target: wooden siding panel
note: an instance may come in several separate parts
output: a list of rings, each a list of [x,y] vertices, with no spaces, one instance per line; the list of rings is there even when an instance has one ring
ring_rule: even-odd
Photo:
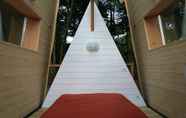
[[[57,0],[37,0],[32,2],[33,7],[37,9],[37,10],[41,16],[41,22],[39,44],[38,51],[33,51],[28,49],[22,48],[18,46],[4,42],[0,42],[0,94],[0,116],[4,118],[18,118],[23,117],[31,112],[37,108],[38,108],[41,103],[44,91],[44,79],[46,79],[46,69],[48,61],[49,50],[49,46],[52,36],[51,38],[52,29],[54,21],[54,14]]]
[[[0,91],[0,102],[1,100],[0,107],[0,113],[1,117],[11,117],[11,115],[19,116],[20,117],[24,116],[28,113],[28,109],[30,113],[32,109],[38,108],[41,97],[41,93],[42,77],[44,68],[42,68],[44,60],[36,53],[34,53],[25,49],[22,49],[18,47],[14,46],[11,47],[7,45],[7,46],[0,44],[1,48],[0,53],[1,51],[0,58],[1,58],[0,65],[1,65],[0,72],[0,81],[1,79],[0,86],[1,86]],[[14,52],[16,53],[11,53]]]
[[[185,108],[186,102],[186,92],[185,94],[186,86],[186,81],[184,78],[184,70],[186,62],[186,41],[184,40],[180,41],[176,41],[156,49],[150,50],[148,48],[147,38],[144,26],[144,18],[145,14],[151,11],[153,7],[157,4],[159,0],[150,0],[152,1],[142,0],[137,1],[135,0],[129,0],[129,6],[131,7],[129,11],[130,15],[134,21],[133,28],[135,46],[137,55],[138,63],[140,67],[141,79],[145,93],[145,96],[149,105],[163,114],[170,118],[186,118],[186,112]],[[164,0],[160,0],[168,4],[168,1]],[[137,5],[139,7],[133,7]],[[132,3],[131,1],[136,1]]]

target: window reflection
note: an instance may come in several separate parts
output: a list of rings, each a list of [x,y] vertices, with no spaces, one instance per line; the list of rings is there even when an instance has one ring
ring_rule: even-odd
[[[4,2],[2,1],[0,1],[0,40],[3,40],[4,41],[13,43],[19,45],[21,44],[21,40],[23,36],[24,30],[23,32],[24,26],[25,17],[20,14],[13,8]]]
[[[161,20],[160,24],[163,29],[162,29],[164,36],[162,36],[163,40],[165,40],[165,44],[166,44],[173,41],[178,40],[179,40],[183,39],[181,38],[186,36],[186,13],[185,11],[186,7],[185,0],[179,0],[175,2],[174,3],[160,14]]]

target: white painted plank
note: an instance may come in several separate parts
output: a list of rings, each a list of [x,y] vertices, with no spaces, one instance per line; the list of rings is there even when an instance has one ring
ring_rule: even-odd
[[[53,83],[44,102],[43,107],[46,108],[51,106],[55,101],[59,97],[64,94],[79,94],[84,93],[82,94],[95,93],[118,93],[123,95],[129,99],[133,103],[140,107],[145,106],[143,99],[131,75],[114,42],[111,35],[108,30],[100,13],[97,7],[95,7],[95,31],[90,33],[89,28],[89,20],[90,6],[89,6],[82,20],[70,47],[59,70]],[[87,43],[92,42],[92,41],[97,42],[100,47],[98,52],[89,52],[86,47],[87,47]]]

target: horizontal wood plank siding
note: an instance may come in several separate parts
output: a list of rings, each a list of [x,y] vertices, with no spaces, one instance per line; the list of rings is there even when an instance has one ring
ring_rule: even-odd
[[[184,78],[184,70],[186,63],[186,40],[181,41],[173,42],[162,47],[151,50],[148,49],[148,44],[144,24],[144,19],[147,13],[148,13],[154,8],[155,8],[159,1],[163,1],[168,4],[169,1],[163,0],[128,0],[128,10],[130,14],[130,19],[132,19],[133,27],[132,27],[134,35],[134,40],[136,51],[139,67],[140,65],[140,70],[142,85],[144,89],[146,98],[149,105],[153,108],[170,118],[186,118],[186,108],[185,110],[186,102],[186,81]]]
[[[20,118],[25,116],[37,108],[38,108],[41,103],[44,91],[44,83],[43,83],[46,78],[46,68],[48,64],[49,48],[50,43],[52,39],[52,32],[55,14],[55,9],[57,0],[37,0],[32,2],[32,7],[38,11],[41,16],[41,24],[39,38],[39,46],[37,51],[33,51],[28,49],[21,48],[18,46],[4,42],[0,42],[0,99],[0,117],[5,118]]]

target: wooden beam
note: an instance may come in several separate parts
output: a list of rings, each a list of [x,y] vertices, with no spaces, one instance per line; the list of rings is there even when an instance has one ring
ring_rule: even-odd
[[[48,59],[48,63],[46,73],[46,77],[44,83],[45,84],[44,87],[44,92],[43,101],[45,97],[46,97],[48,89],[48,85],[49,71],[51,59],[52,54],[55,40],[56,28],[57,17],[59,6],[60,1],[58,0],[52,0],[57,3],[55,3],[56,7],[54,13],[54,17],[53,15],[54,19],[53,23],[52,27],[53,25],[52,30],[52,35],[50,45],[49,54]]]
[[[91,7],[90,20],[90,31],[93,32],[94,30],[94,0],[91,0]]]
[[[41,24],[40,20],[38,20],[27,18],[26,29],[24,33],[24,37],[22,41],[21,46],[22,47],[36,51],[37,51],[39,46],[40,30]]]
[[[131,37],[132,48],[134,53],[135,61],[137,69],[137,74],[139,82],[138,85],[139,83],[139,88],[141,93],[144,99],[146,97],[145,94],[143,83],[141,76],[140,69],[139,57],[137,55],[137,51],[135,43],[135,39],[134,34],[135,34],[133,28],[134,30],[134,25],[132,21],[133,21],[131,15],[129,11],[128,0],[124,0],[124,6],[122,6],[126,8],[126,9],[129,22],[129,26]],[[145,100],[146,102],[146,99]]]
[[[61,66],[60,64],[52,64],[48,66],[51,68],[57,68]]]
[[[159,14],[170,5],[174,3],[175,0],[160,0],[155,4],[157,5],[153,5],[155,6],[150,10],[151,11],[147,13],[146,16],[146,17],[151,16],[155,16]]]
[[[160,29],[159,31],[159,27],[158,16],[151,16],[153,17],[149,17],[144,20],[144,26],[146,34],[148,44],[148,48],[150,49],[159,48],[163,46],[163,44]]]
[[[41,19],[40,15],[38,14],[32,6],[31,1],[27,0],[5,0],[5,2],[14,8],[19,12],[25,16],[32,18],[39,19]]]

